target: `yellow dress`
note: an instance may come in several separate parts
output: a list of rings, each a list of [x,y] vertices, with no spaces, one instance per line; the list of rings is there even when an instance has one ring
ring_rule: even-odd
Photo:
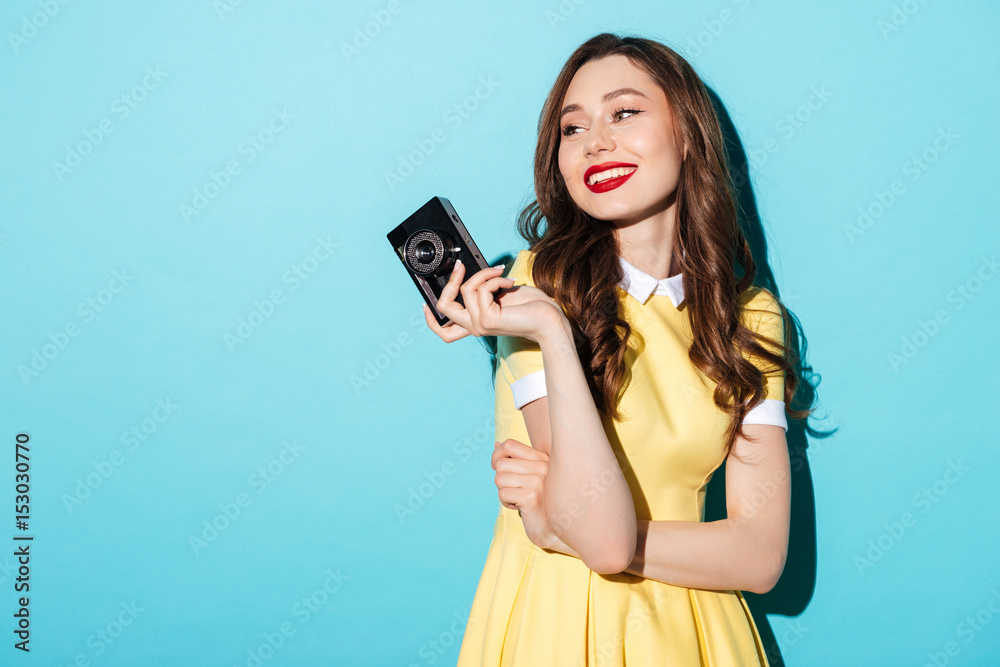
[[[517,511],[505,508],[500,502],[493,537],[469,615],[457,667],[516,667],[709,666],[769,665],[761,640],[741,591],[689,589],[626,573],[602,575],[589,570],[579,558],[538,548],[527,537]],[[712,403],[714,384],[692,365],[687,352],[692,338],[686,309],[661,292],[651,294],[644,304],[620,287],[626,320],[634,327],[628,351],[633,378],[622,399],[623,420],[603,422],[611,444],[627,478],[638,519],[704,521],[705,488],[725,457],[724,438],[728,417]],[[515,404],[511,384],[543,369],[541,353],[536,343],[523,338],[499,336],[496,379],[496,440],[511,438],[530,444],[523,416]],[[771,293],[754,287],[744,297],[744,321],[752,328],[781,342],[783,319]],[[531,251],[521,250],[509,274],[518,284],[531,284]],[[783,396],[783,377],[778,373],[767,374],[767,400],[771,413]],[[763,419],[749,420],[745,423],[780,423]]]

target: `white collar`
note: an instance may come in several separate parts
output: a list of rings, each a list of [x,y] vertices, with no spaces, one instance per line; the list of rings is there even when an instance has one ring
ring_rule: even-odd
[[[660,280],[642,271],[620,257],[620,261],[624,272],[623,280],[618,285],[644,305],[651,294],[666,295],[677,309],[684,299],[683,274],[679,274]]]

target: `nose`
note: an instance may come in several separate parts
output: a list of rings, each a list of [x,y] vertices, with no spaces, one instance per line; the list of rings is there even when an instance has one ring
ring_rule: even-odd
[[[588,155],[592,155],[596,154],[602,150],[613,150],[616,146],[613,136],[612,130],[605,123],[595,123],[590,129],[588,139],[586,145]]]

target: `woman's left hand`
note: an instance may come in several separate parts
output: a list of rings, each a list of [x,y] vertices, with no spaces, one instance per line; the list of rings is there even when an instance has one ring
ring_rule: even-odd
[[[551,549],[558,541],[551,529],[543,505],[544,491],[549,457],[546,453],[536,450],[528,445],[513,439],[509,439],[501,443],[496,443],[492,457],[491,464],[496,473],[495,478],[499,499],[506,508],[518,510],[528,538],[539,547]]]

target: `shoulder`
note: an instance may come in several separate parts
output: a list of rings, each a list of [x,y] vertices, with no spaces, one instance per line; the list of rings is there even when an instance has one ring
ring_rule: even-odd
[[[780,314],[781,310],[777,297],[766,288],[756,285],[752,285],[739,296],[739,306],[742,311],[749,312],[763,311]]]
[[[742,322],[747,328],[760,333],[781,334],[784,324],[784,318],[781,305],[778,298],[771,292],[764,287],[753,285],[742,293],[738,298],[738,305]]]

